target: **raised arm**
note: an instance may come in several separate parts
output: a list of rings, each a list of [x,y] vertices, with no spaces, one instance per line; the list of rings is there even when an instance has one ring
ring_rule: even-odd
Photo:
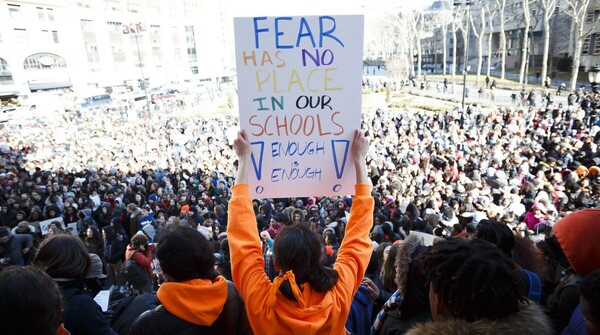
[[[357,130],[355,130],[354,138],[351,149],[351,153],[355,163],[356,179],[356,184],[367,184],[372,186],[372,182],[367,173],[366,159],[366,155],[368,151],[370,145],[368,139],[364,136],[364,132]]]
[[[335,287],[351,301],[361,282],[372,253],[372,243],[369,237],[369,232],[373,224],[373,217],[374,201],[371,194],[372,188],[372,183],[368,176],[367,171],[365,158],[369,147],[369,142],[365,137],[363,132],[356,130],[351,150],[352,156],[355,162],[356,178],[356,194],[353,200],[345,236],[339,250],[337,259],[334,267],[338,272],[339,276],[339,280]]]

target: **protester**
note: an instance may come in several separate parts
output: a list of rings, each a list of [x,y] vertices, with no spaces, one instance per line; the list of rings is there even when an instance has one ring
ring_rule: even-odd
[[[161,305],[150,311],[145,312],[136,319],[131,328],[131,335],[150,334],[189,334],[193,333],[230,334],[252,334],[242,299],[234,285],[218,274],[214,268],[216,261],[209,243],[199,232],[189,227],[178,226],[168,229],[162,238],[156,252],[164,276],[167,281],[161,285],[157,293]]]
[[[10,334],[64,335],[69,333],[65,331],[62,321],[63,300],[60,290],[54,281],[45,273],[32,267],[12,267],[0,273],[0,322],[3,333]]]
[[[106,335],[115,334],[105,317],[100,306],[94,301],[93,296],[86,292],[85,281],[91,268],[91,260],[87,250],[79,238],[71,235],[62,234],[46,239],[41,243],[33,261],[35,267],[47,273],[60,287],[65,303],[63,314],[64,326],[72,335],[85,334],[101,334]]]
[[[27,234],[11,234],[10,230],[6,227],[0,227],[0,266],[13,265],[26,265],[25,261],[33,245],[33,239],[31,235]]]
[[[432,321],[415,326],[406,333],[410,335],[431,334],[553,334],[550,323],[541,308],[526,299],[521,292],[521,285],[512,261],[497,248],[489,243],[478,239],[450,238],[435,244],[423,256],[423,265],[429,284],[429,298]]]
[[[289,332],[307,334],[323,333],[336,334],[345,333],[344,327],[353,297],[360,285],[371,255],[371,243],[368,236],[372,223],[373,199],[370,195],[371,187],[364,162],[369,145],[362,132],[356,130],[351,151],[356,165],[356,192],[344,241],[341,246],[333,269],[324,267],[320,264],[322,248],[318,236],[303,224],[295,224],[281,230],[275,239],[274,256],[279,275],[272,284],[263,270],[263,256],[256,226],[249,218],[253,218],[252,202],[248,194],[248,176],[250,169],[250,145],[246,132],[242,130],[233,144],[239,158],[236,182],[232,189],[233,196],[229,204],[228,238],[230,246],[233,278],[247,305],[248,318],[255,333],[266,334],[277,334]]]
[[[148,243],[148,239],[144,234],[138,233],[131,238],[130,244],[127,245],[124,258],[127,260],[132,260],[138,264],[143,271],[143,273],[133,273],[134,276],[139,276],[139,278],[134,278],[128,282],[129,284],[135,286],[133,288],[145,293],[152,293],[152,267],[151,267],[155,245]],[[127,282],[129,278],[127,276],[124,269],[122,269],[121,274],[122,275],[121,282]]]

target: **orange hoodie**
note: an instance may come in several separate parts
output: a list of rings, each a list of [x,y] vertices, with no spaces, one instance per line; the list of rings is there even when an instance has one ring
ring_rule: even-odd
[[[344,239],[339,249],[335,267],[339,275],[338,283],[328,292],[318,292],[312,289],[308,283],[303,284],[303,292],[296,288],[294,274],[290,270],[282,276],[277,277],[272,284],[264,272],[264,261],[251,200],[247,184],[238,184],[232,187],[232,197],[229,203],[229,215],[227,235],[230,246],[233,281],[240,292],[245,303],[249,321],[255,334],[300,334],[304,335],[317,334],[345,334],[345,324],[354,295],[360,285],[372,252],[372,244],[368,235],[373,223],[374,200],[371,195],[371,185],[356,184],[356,196],[353,201]],[[289,280],[297,302],[288,300],[279,291],[279,287],[284,280]]]
[[[557,222],[554,227],[554,232],[573,269],[581,276],[584,277],[596,269],[600,268],[600,244],[597,239],[600,235],[600,209],[583,209],[569,214]]]
[[[194,279],[189,281],[179,282],[169,282],[162,284],[157,292],[157,297],[166,310],[179,318],[196,325],[209,326],[218,318],[223,308],[227,298],[227,283],[224,277],[219,276],[213,281],[206,279]]]

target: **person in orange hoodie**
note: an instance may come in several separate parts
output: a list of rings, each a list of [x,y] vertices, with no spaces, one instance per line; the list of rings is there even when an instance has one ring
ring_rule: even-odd
[[[187,226],[175,226],[167,229],[158,246],[156,254],[166,282],[161,285],[156,293],[161,305],[140,315],[133,323],[131,327],[130,335],[187,334],[252,334],[242,298],[233,283],[218,274],[214,267],[216,260],[209,242],[196,230]]]
[[[369,232],[373,224],[374,199],[371,195],[372,185],[367,173],[365,158],[370,144],[362,132],[356,130],[351,149],[351,155],[355,162],[356,177],[355,196],[353,200],[345,236],[333,268],[321,266],[322,247],[318,236],[310,230],[309,225],[297,224],[282,229],[276,237],[274,247],[275,265],[280,274],[272,283],[264,272],[264,261],[251,199],[249,195],[248,176],[250,168],[251,148],[246,131],[242,130],[234,142],[234,149],[239,158],[236,182],[232,189],[232,197],[229,203],[228,238],[230,246],[233,280],[240,291],[247,306],[248,317],[254,333],[263,335],[276,334],[346,334],[345,325],[353,298],[359,287],[372,253],[372,244],[369,238]]]

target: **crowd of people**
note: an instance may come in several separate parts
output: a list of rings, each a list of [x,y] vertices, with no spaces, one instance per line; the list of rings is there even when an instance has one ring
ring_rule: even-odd
[[[600,325],[600,249],[594,240],[600,231],[600,203],[600,124],[590,112],[600,106],[593,95],[583,94],[574,104],[484,109],[476,105],[444,113],[380,109],[363,113],[364,140],[371,143],[356,160],[364,163],[366,180],[357,180],[357,196],[256,199],[246,205],[239,157],[243,157],[243,137],[236,135],[237,117],[225,112],[191,118],[175,117],[167,108],[139,114],[135,120],[116,109],[66,113],[62,118],[5,124],[0,131],[2,165],[0,170],[0,291],[0,315],[6,317],[4,304],[12,303],[9,287],[29,288],[19,277],[53,288],[52,281],[58,283],[58,299],[46,301],[66,312],[46,325],[57,325],[53,332],[31,331],[38,334],[68,331],[72,334],[154,334],[156,317],[168,324],[165,333],[224,329],[239,333],[350,333],[354,334],[553,333],[586,334],[596,334]],[[103,312],[90,297],[105,287],[133,287],[126,295],[136,296],[127,313]],[[193,300],[189,292],[210,296],[210,305]],[[440,241],[429,247],[423,235]],[[296,264],[310,254],[310,266]]]

